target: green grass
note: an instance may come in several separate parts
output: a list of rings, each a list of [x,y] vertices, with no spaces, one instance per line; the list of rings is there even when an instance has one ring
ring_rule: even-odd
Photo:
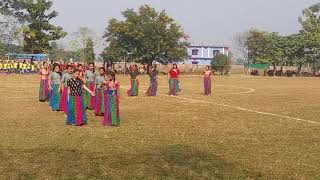
[[[159,97],[144,97],[143,92],[148,84],[147,77],[142,77],[139,97],[130,98],[125,96],[125,91],[129,84],[128,78],[123,76],[117,77],[123,87],[120,101],[121,128],[103,128],[101,117],[94,117],[92,112],[88,111],[88,125],[83,127],[66,126],[63,114],[59,112],[50,112],[47,103],[38,103],[38,81],[36,76],[0,75],[0,179],[320,179],[320,125],[308,122],[247,111],[246,109],[293,117],[320,123],[319,113],[320,105],[320,80],[313,78],[270,78],[234,76],[216,78],[214,87],[215,95],[208,97],[202,95],[201,79],[199,77],[187,76],[182,77],[182,92],[181,97],[190,99],[185,100],[167,96],[167,80],[163,75],[159,81]],[[250,90],[248,88],[254,89],[254,92],[240,94]],[[221,106],[223,104],[233,106],[229,107]],[[236,109],[232,107],[240,107],[244,109]]]

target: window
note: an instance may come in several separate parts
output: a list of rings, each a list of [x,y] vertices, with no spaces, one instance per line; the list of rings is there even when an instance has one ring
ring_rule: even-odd
[[[198,55],[199,50],[197,49],[193,49],[192,51],[192,55]]]
[[[213,57],[214,57],[219,54],[220,54],[220,51],[218,50],[213,50]]]
[[[198,64],[198,62],[193,61],[192,64]]]

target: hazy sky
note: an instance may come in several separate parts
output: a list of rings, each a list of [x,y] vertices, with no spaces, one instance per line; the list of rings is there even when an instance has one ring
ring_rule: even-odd
[[[69,33],[75,32],[79,26],[88,26],[97,33],[101,37],[110,17],[121,18],[121,11],[130,8],[137,8],[141,5],[148,4],[154,7],[158,10],[165,9],[184,29],[187,34],[191,37],[190,41],[194,44],[208,43],[214,45],[222,45],[231,46],[233,35],[237,32],[245,31],[251,27],[255,27],[270,31],[275,31],[284,34],[292,33],[301,29],[297,19],[302,13],[302,9],[320,0],[53,0],[54,4],[54,9],[58,11],[60,15],[53,21],[63,27]]]

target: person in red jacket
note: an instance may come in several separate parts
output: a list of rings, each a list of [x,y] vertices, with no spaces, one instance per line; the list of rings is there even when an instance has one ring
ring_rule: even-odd
[[[179,87],[180,82],[179,81],[180,71],[177,66],[177,64],[173,64],[173,68],[169,71],[168,75],[169,79],[169,95],[174,96],[178,95],[178,92],[180,92],[180,85]]]

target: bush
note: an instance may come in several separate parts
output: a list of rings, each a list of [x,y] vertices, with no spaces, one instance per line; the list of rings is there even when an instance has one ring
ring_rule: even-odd
[[[219,72],[219,74],[225,75],[229,74],[231,67],[231,58],[229,56],[221,54],[219,54],[215,56],[211,62],[211,67],[214,71]]]

